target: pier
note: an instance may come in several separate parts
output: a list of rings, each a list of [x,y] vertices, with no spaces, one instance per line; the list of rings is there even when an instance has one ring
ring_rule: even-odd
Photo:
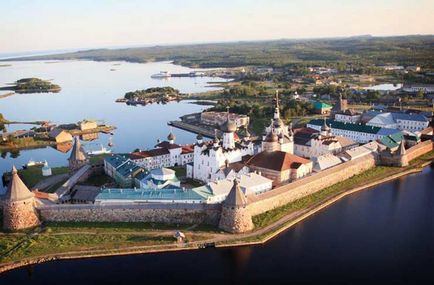
[[[206,126],[201,124],[185,123],[187,122],[177,121],[171,121],[167,123],[169,124],[168,125],[181,129],[198,134],[200,134],[206,137],[213,138],[215,135],[215,128],[214,128],[210,126]]]

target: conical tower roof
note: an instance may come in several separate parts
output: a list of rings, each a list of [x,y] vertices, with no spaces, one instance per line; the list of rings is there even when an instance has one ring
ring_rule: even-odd
[[[81,145],[80,141],[78,137],[75,137],[75,142],[73,146],[69,160],[72,161],[82,161],[86,160],[86,156],[81,146]]]
[[[406,153],[404,142],[404,140],[402,140],[399,147],[397,151],[397,155],[405,155]]]
[[[11,201],[13,202],[25,200],[33,197],[34,195],[23,182],[19,176],[16,168],[13,165],[12,170],[12,177],[6,193],[6,197],[5,197],[7,201]]]
[[[247,204],[247,200],[245,196],[240,187],[239,183],[236,178],[235,180],[234,178],[234,183],[228,195],[224,201],[224,205],[229,207],[244,206]]]

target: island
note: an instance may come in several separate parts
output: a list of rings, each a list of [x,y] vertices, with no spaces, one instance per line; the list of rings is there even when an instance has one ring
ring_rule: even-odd
[[[138,90],[126,93],[123,98],[117,99],[116,102],[125,103],[129,105],[143,105],[155,103],[166,103],[171,101],[180,100],[182,94],[176,89],[166,86],[168,87],[158,87],[150,88],[143,90]]]
[[[23,93],[58,93],[62,88],[58,85],[54,84],[47,80],[43,80],[38,78],[24,78],[19,80],[18,80],[12,85],[0,88],[0,90],[10,90],[20,94]]]

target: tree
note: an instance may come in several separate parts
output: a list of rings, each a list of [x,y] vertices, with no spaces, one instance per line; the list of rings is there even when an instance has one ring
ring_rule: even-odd
[[[423,90],[421,89],[420,89],[417,94],[416,97],[419,99],[423,99],[425,96],[425,94]]]

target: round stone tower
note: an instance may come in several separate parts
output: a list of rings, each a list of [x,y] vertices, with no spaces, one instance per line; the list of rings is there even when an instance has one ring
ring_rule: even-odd
[[[14,166],[12,169],[12,178],[8,187],[3,203],[3,229],[12,231],[36,226],[40,224],[40,222],[35,207],[34,195],[21,180]]]
[[[231,233],[241,233],[249,231],[253,229],[253,224],[251,215],[247,207],[247,200],[244,194],[240,188],[239,182],[235,179],[232,187],[222,206],[222,211],[219,226],[219,228]]]

